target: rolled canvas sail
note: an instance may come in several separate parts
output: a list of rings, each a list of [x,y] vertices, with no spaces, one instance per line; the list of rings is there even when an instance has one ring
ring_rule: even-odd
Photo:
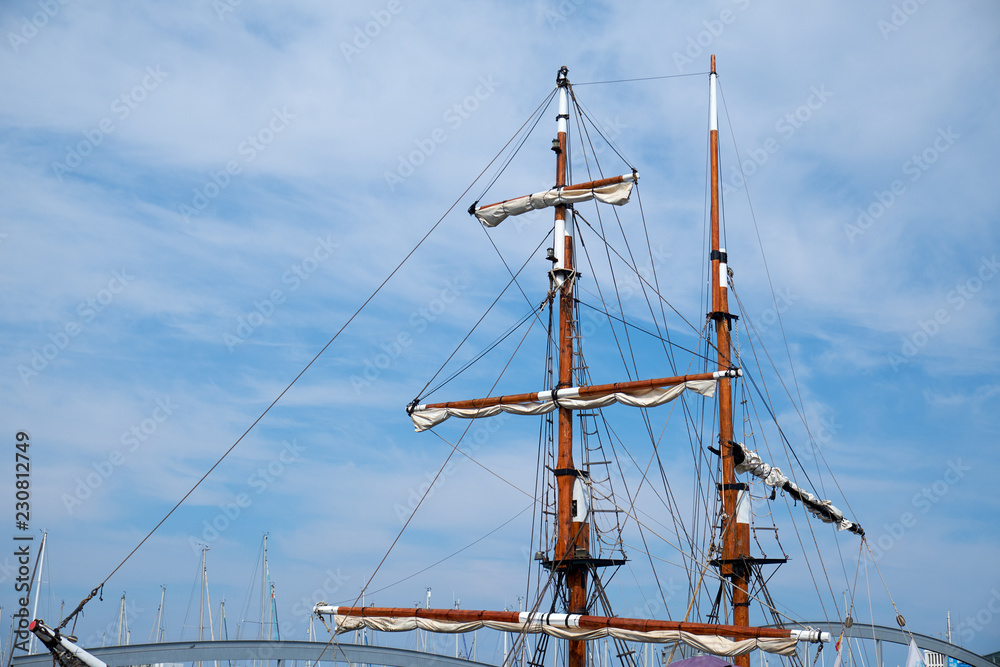
[[[629,201],[633,186],[639,174],[630,174],[589,184],[571,185],[528,195],[481,207],[474,209],[474,214],[486,226],[495,227],[509,216],[522,214],[530,211],[558,205],[566,205],[593,200],[615,205],[623,205]],[[604,185],[596,185],[608,181],[618,181]]]
[[[618,403],[635,407],[655,407],[673,400],[685,390],[691,390],[708,397],[714,394],[717,380],[691,380],[674,385],[633,392],[617,392],[591,397],[581,397],[576,389],[571,388],[554,391],[538,392],[534,401],[497,405],[475,408],[433,407],[418,406],[410,413],[416,432],[427,430],[453,416],[468,419],[494,416],[503,412],[521,415],[538,415],[548,413],[560,406],[576,410],[595,409]]]

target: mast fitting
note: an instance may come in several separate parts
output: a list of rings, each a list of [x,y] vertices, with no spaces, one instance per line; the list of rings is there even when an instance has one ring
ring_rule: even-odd
[[[748,484],[740,482],[735,483],[717,484],[717,487],[722,490],[736,490],[745,491],[749,490],[749,485]]]
[[[720,321],[724,319],[727,321],[727,325],[729,329],[732,329],[732,324],[734,320],[738,320],[740,316],[723,311],[713,311],[706,314],[706,317],[713,320]]]
[[[571,476],[585,479],[589,477],[589,473],[585,471],[573,468],[564,468],[554,469],[550,468],[550,469],[554,476]]]

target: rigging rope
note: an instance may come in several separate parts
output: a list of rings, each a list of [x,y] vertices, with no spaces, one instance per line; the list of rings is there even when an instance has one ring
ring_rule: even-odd
[[[622,254],[618,252],[610,242],[583,216],[577,212],[576,216],[583,221],[614,254],[628,266],[635,274],[640,282],[650,287],[654,294],[670,307],[671,310],[697,334],[700,330],[696,327],[660,293],[641,275],[635,267],[629,264]]]
[[[695,72],[686,74],[654,76],[614,80],[576,83],[573,85],[580,86],[609,84],[646,81],[687,77],[694,76],[704,76],[710,73],[706,71],[704,72]]]
[[[435,392],[463,372],[497,346],[525,322],[533,316],[537,317],[537,313],[544,305],[544,301],[536,309],[533,305],[531,310],[499,338],[492,343],[478,355],[442,382],[428,392],[426,391],[428,387],[437,377],[448,363],[455,355],[506,292],[510,285],[516,283],[517,277],[527,265],[531,258],[544,242],[547,237],[543,237],[543,239],[529,255],[516,274],[510,271],[512,278],[494,300],[476,323],[438,369],[431,378],[418,393],[411,405],[416,405],[422,398]]]
[[[437,229],[445,219],[507,148],[530,121],[530,116],[514,135],[462,192],[396,266],[334,334],[329,340],[234,442],[204,474],[122,560],[77,606],[55,629],[60,630],[82,611],[85,605],[96,596],[107,582],[167,520],[242,441],[284,396],[380,292]],[[532,117],[547,103],[543,101]],[[546,99],[551,100],[554,90]]]

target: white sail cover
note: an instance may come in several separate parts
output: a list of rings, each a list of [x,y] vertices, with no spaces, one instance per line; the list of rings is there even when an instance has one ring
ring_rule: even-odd
[[[558,205],[572,204],[596,199],[601,202],[616,205],[622,205],[628,202],[634,184],[639,174],[630,174],[621,177],[622,182],[589,189],[575,189],[571,186],[553,189],[478,208],[474,212],[477,218],[487,227],[495,227],[509,216],[522,214],[529,211]]]
[[[744,655],[756,650],[787,656],[794,655],[798,639],[794,637],[784,638],[764,638],[737,640],[711,635],[699,635],[677,630],[664,630],[643,632],[609,627],[594,629],[573,627],[571,615],[555,614],[550,616],[567,616],[567,622],[557,624],[544,622],[538,617],[551,615],[521,613],[522,622],[483,621],[459,622],[410,617],[359,617],[334,614],[335,628],[334,633],[338,634],[367,627],[380,631],[405,631],[420,630],[443,633],[457,633],[470,632],[484,628],[507,632],[543,633],[562,639],[589,641],[609,637],[629,641],[649,643],[683,643],[700,651],[717,655],[729,656]],[[326,610],[317,604],[316,611],[323,614]]]
[[[410,415],[417,432],[428,430],[452,416],[469,419],[494,416],[503,412],[520,415],[540,415],[553,411],[559,406],[577,410],[601,408],[616,403],[637,407],[655,407],[673,400],[686,389],[711,398],[714,394],[717,379],[691,380],[673,385],[627,393],[621,392],[589,397],[579,397],[579,388],[567,388],[551,391],[538,392],[534,401],[477,408],[458,408],[415,406]]]
[[[809,492],[802,489],[789,480],[778,468],[765,463],[756,451],[748,449],[743,443],[735,443],[742,451],[744,458],[743,462],[735,466],[736,473],[740,474],[748,472],[761,480],[769,487],[779,488],[788,492],[795,498],[801,501],[807,510],[824,522],[835,524],[839,530],[850,530],[854,532],[860,532],[860,526],[845,519],[843,513],[828,500],[821,500]]]

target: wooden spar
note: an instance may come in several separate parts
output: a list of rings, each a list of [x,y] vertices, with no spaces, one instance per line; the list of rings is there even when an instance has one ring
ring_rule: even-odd
[[[637,177],[633,174],[605,178],[579,184],[569,185],[559,185],[557,181],[556,188],[565,193],[569,193],[592,190],[606,186],[621,183],[628,180],[633,180]],[[478,207],[474,210],[478,211],[509,203],[523,198],[524,196],[512,198],[491,204]]]
[[[639,632],[670,631],[683,631],[694,635],[727,637],[735,640],[750,639],[782,639],[792,637],[793,630],[783,628],[749,627],[651,619],[638,619],[584,615],[574,616],[571,620],[572,627],[586,629],[617,628]],[[356,607],[328,607],[334,615],[365,618],[422,618],[446,622],[463,623],[485,621],[512,623],[523,623],[532,615],[520,612],[453,609]],[[566,614],[533,614],[535,622],[545,622],[546,617],[553,617],[553,625],[564,625]],[[318,609],[321,614],[329,612]]]
[[[732,616],[734,626],[749,626],[749,606],[748,591],[749,525],[743,516],[746,491],[737,484],[732,446],[734,429],[731,380],[723,376],[718,383],[720,426],[721,491],[723,514],[721,526],[723,542],[723,549],[720,564],[721,575],[731,582]],[[719,151],[717,117],[715,56],[712,54],[710,72],[710,146],[711,176],[711,256],[713,307],[712,317],[716,327],[719,370],[723,370],[733,367],[731,353],[731,333],[732,318],[728,309],[728,267],[725,249],[720,247],[719,194]],[[749,654],[733,658],[737,667],[749,667]]]
[[[557,391],[556,398],[573,396],[586,397],[598,397],[614,393],[632,393],[681,384],[685,382],[719,379],[720,373],[704,373],[662,378],[576,387],[567,387]],[[415,410],[448,408],[461,409],[475,409],[503,405],[509,405],[533,402],[540,400],[551,400],[551,392],[543,391],[455,401],[414,406]],[[726,375],[733,375],[738,372],[728,368]]]

